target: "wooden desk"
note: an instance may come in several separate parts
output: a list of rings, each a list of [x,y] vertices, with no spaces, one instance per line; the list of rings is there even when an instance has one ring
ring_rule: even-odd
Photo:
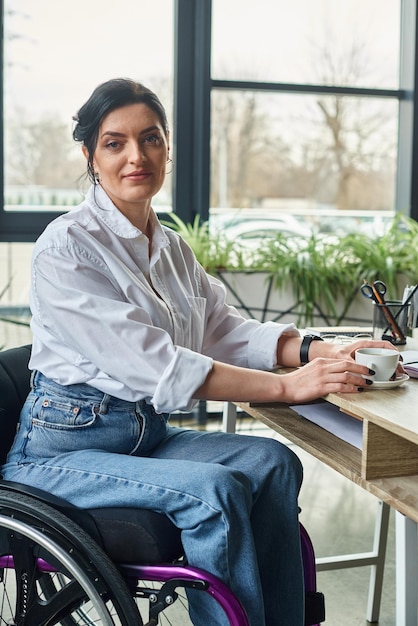
[[[297,414],[287,404],[258,404],[238,403],[234,406],[230,404],[225,407],[224,418],[224,429],[230,432],[235,430],[235,412],[237,406],[253,417],[279,433],[292,442],[375,496],[381,501],[396,510],[397,576],[397,626],[417,626],[418,541],[417,536],[418,510],[418,380],[409,379],[403,386],[388,390],[367,390],[361,394],[330,394],[323,399],[338,407],[342,411],[362,421],[363,425],[363,443],[361,451],[333,434]],[[370,601],[370,594],[367,620],[376,621],[380,606],[380,598]]]
[[[418,380],[409,379],[402,387],[390,390],[366,391],[361,394],[329,394],[325,399],[346,413],[363,421],[363,446],[360,450],[306,419],[297,415],[288,405],[278,403],[273,405],[236,403],[248,414],[281,434],[294,443],[411,519],[418,523]]]

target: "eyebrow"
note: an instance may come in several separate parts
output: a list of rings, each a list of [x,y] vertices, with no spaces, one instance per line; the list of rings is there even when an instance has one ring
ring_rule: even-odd
[[[102,133],[101,137],[111,136],[114,137],[122,137],[127,136],[123,133],[115,131],[107,131],[103,133]],[[157,131],[162,132],[162,129],[156,125],[152,125],[152,126],[146,128],[140,131],[139,135],[143,135],[149,132],[157,130]]]

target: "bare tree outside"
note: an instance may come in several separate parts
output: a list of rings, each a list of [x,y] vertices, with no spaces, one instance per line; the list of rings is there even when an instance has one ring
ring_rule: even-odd
[[[392,116],[389,116],[386,109],[370,98],[352,97],[335,95],[318,97],[316,103],[320,113],[320,119],[326,130],[326,140],[324,144],[324,150],[329,152],[331,172],[334,169],[335,181],[334,205],[340,209],[374,209],[385,208],[389,198],[393,198],[393,184],[388,186],[388,180],[394,180],[394,172],[396,156],[396,143],[394,133],[389,130]],[[339,53],[337,47],[333,45],[333,39],[329,35],[323,37],[324,45],[316,49],[313,58],[319,70],[319,82],[324,84],[356,86],[367,72],[369,66],[366,42],[353,41],[349,49]]]
[[[216,91],[212,97],[212,120],[211,153],[212,180],[211,189],[211,206],[245,208],[259,205],[263,198],[278,195],[280,188],[280,179],[284,180],[291,164],[288,147],[281,139],[271,121],[271,116],[263,105],[263,95],[252,91],[233,92],[227,91]]]
[[[14,185],[36,185],[62,189],[74,187],[78,179],[85,170],[85,162],[79,150],[75,150],[70,134],[69,125],[61,121],[57,116],[52,114],[31,122],[27,121],[27,117],[23,112],[9,122],[7,151],[8,155],[6,177],[9,184]]]

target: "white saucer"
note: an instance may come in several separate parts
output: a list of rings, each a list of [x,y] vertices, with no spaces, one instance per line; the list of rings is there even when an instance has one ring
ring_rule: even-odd
[[[374,381],[372,386],[370,386],[370,390],[377,389],[388,389],[395,388],[401,385],[408,380],[409,380],[409,376],[407,374],[403,374],[399,376],[394,380],[386,381]]]

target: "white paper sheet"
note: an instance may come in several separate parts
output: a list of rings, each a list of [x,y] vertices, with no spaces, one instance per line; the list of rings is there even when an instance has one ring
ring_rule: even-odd
[[[362,449],[362,435],[363,425],[361,421],[342,412],[334,405],[325,401],[320,403],[301,405],[292,405],[291,408],[297,413],[303,417],[316,424],[343,440],[359,449]]]
[[[403,366],[405,371],[410,377],[414,378],[418,378],[418,350],[406,350],[401,353],[403,361]]]

